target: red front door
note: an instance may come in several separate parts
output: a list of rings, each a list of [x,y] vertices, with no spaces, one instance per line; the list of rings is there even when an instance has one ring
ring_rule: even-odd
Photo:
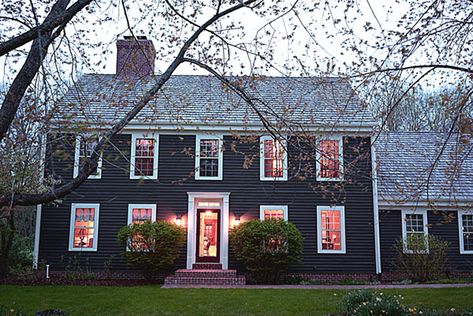
[[[220,260],[219,246],[220,238],[220,210],[216,209],[197,209],[197,237],[196,262],[219,262]]]

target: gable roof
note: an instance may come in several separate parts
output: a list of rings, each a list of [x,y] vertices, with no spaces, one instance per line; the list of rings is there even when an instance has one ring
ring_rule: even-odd
[[[471,138],[466,135],[453,134],[449,137],[447,133],[423,132],[382,132],[375,144],[377,153],[378,169],[378,189],[380,201],[408,202],[429,202],[436,201],[452,203],[459,202],[473,202],[473,143]]]
[[[299,124],[327,129],[342,126],[370,129],[375,123],[373,117],[354,92],[349,82],[340,78],[323,78],[261,77],[250,80],[245,77],[227,77],[233,82],[237,82],[254,98],[260,112],[275,125],[284,120],[290,125],[295,127]],[[248,125],[262,126],[257,113],[238,96],[227,88],[215,76],[175,75],[168,80],[156,97],[140,113],[130,124],[183,125],[195,124],[204,125]],[[57,121],[96,123],[109,123],[120,119],[152,85],[155,77],[135,82],[124,79],[115,75],[103,74],[85,74],[65,95],[58,105],[59,112],[55,117]]]

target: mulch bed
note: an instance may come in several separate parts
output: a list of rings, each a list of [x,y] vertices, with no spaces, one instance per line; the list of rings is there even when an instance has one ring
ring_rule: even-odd
[[[50,279],[20,279],[14,278],[0,279],[0,284],[3,285],[72,285],[95,286],[129,286],[152,285],[162,285],[164,280],[155,280],[133,279],[73,279],[59,278],[55,277]]]

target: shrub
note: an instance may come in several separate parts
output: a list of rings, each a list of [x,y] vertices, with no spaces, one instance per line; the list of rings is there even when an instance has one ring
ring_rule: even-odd
[[[127,246],[129,251],[124,252],[124,256],[127,262],[140,268],[144,273],[145,277],[149,277],[156,273],[165,272],[171,269],[180,252],[185,240],[185,229],[173,223],[161,221],[155,222],[146,222],[142,224],[135,224],[124,227],[119,230],[117,237],[119,243]]]
[[[256,220],[245,222],[231,230],[230,235],[230,246],[234,253],[237,260],[243,264],[247,270],[251,272],[257,282],[266,282],[273,283],[279,280],[282,272],[286,270],[289,265],[299,262],[302,251],[302,237],[299,231],[294,224],[280,220],[273,219],[264,221]]]
[[[399,271],[406,274],[411,280],[418,282],[424,282],[438,278],[444,274],[445,270],[447,254],[449,243],[440,239],[433,235],[428,235],[427,239],[419,238],[413,238],[407,241],[409,246],[410,252],[405,252],[405,246],[402,239],[397,242],[395,246],[397,255],[397,267]],[[428,251],[425,251],[425,245],[426,239],[428,243]]]
[[[401,304],[402,297],[393,295],[385,295],[382,293],[374,291],[362,290],[358,290],[347,293],[342,299],[341,305],[344,312],[349,315],[359,316],[376,315],[398,316],[405,315],[409,315],[409,311]]]

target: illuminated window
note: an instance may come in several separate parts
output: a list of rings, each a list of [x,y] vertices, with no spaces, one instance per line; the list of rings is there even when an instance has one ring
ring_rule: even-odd
[[[96,251],[97,249],[99,204],[74,204],[73,202],[71,209],[70,234],[69,247],[69,251]]]
[[[343,144],[342,137],[338,139],[329,139],[319,140],[317,143],[316,161],[317,171],[317,181],[338,181],[343,179]]]
[[[196,140],[196,173],[195,178],[198,180],[222,180],[223,176],[223,153],[222,149],[223,143],[221,138],[216,136],[210,136],[197,135]]]
[[[91,135],[84,135],[80,136],[76,136],[75,145],[75,154],[73,176],[75,178],[78,176],[80,167],[83,162],[85,158],[90,157],[94,151],[94,150],[98,143],[98,137]],[[96,172],[89,175],[88,179],[100,179],[102,170],[102,154],[101,154],[98,161],[98,166]]]
[[[286,205],[261,205],[260,208],[260,219],[262,220],[275,219],[279,219],[287,221],[288,219],[288,206]]]
[[[459,236],[460,244],[460,254],[473,254],[473,211],[467,211],[460,210],[458,213]]]
[[[285,148],[286,144],[285,140],[276,140],[270,136],[262,136],[260,139],[260,180],[287,180],[287,156]]]
[[[134,133],[132,136],[132,143],[130,164],[130,179],[157,179],[158,171],[158,135],[154,135],[150,136],[142,134],[138,134]]]
[[[334,207],[317,206],[317,223],[318,245],[318,253],[337,253],[342,254],[346,253],[345,238],[345,213],[344,206]]]
[[[404,253],[424,252],[428,252],[428,237],[427,210],[402,210],[402,228],[404,247]]]
[[[129,204],[128,209],[128,225],[135,224],[141,224],[147,222],[152,222],[156,221],[156,204]],[[138,235],[133,237],[131,241],[129,241],[128,250],[129,248],[145,250],[147,248],[140,240],[143,236]]]

